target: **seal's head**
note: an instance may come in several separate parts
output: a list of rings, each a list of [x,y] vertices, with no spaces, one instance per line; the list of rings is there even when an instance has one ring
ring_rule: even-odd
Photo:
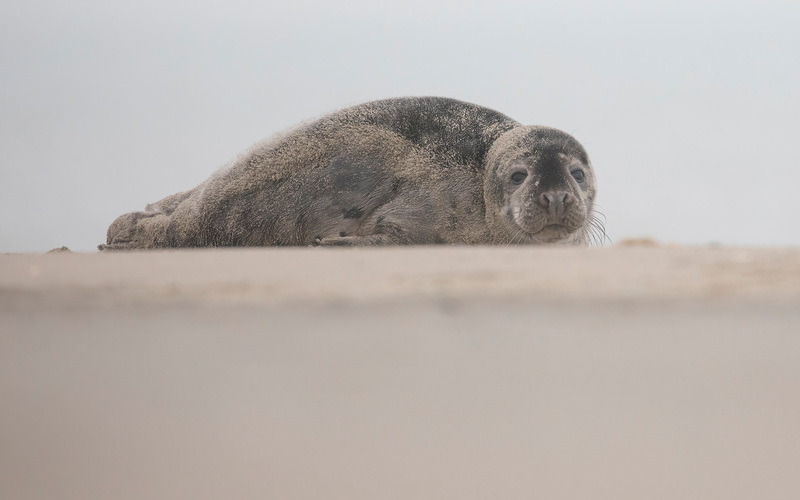
[[[588,244],[591,235],[592,213],[596,189],[595,176],[584,148],[571,136],[556,129],[538,126],[525,126],[515,128],[501,135],[494,143],[487,154],[484,187],[487,223],[494,233],[495,242]]]

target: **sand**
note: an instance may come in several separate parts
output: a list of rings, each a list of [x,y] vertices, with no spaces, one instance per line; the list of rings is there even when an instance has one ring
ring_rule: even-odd
[[[0,255],[0,499],[438,498],[786,499],[800,492],[800,249],[698,249],[654,247],[599,249],[545,248],[252,249],[171,251],[101,254]]]

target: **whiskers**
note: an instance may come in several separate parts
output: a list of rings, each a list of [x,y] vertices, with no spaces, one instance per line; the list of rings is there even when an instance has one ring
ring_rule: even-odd
[[[508,247],[527,243],[528,238],[525,232],[521,229],[517,228],[513,234],[506,235],[501,239],[493,238],[493,244]]]
[[[590,246],[603,247],[606,241],[613,245],[612,240],[607,235],[605,230],[606,216],[601,212],[596,209],[592,209],[585,227],[584,228],[584,232],[586,239]]]
[[[521,229],[517,229],[516,233],[510,239],[506,246],[517,245],[525,242],[526,238],[525,232]]]

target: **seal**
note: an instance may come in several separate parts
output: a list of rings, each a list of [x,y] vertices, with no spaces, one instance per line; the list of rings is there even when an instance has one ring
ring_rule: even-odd
[[[597,181],[586,152],[576,139],[557,129],[541,126],[526,126],[494,110],[453,99],[437,97],[410,97],[374,101],[335,112],[258,144],[193,189],[170,196],[146,206],[144,211],[123,214],[110,225],[102,250],[222,246],[309,246],[424,244],[562,244],[587,245],[597,234],[598,223],[593,212]]]

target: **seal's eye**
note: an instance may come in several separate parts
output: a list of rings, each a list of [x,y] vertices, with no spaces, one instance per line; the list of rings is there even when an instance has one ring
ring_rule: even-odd
[[[518,171],[514,173],[513,173],[511,177],[511,180],[513,184],[518,185],[522,183],[525,179],[527,177],[527,173],[522,171]]]
[[[583,170],[579,169],[576,169],[571,171],[571,175],[574,177],[577,182],[583,182],[585,179],[585,174]]]

